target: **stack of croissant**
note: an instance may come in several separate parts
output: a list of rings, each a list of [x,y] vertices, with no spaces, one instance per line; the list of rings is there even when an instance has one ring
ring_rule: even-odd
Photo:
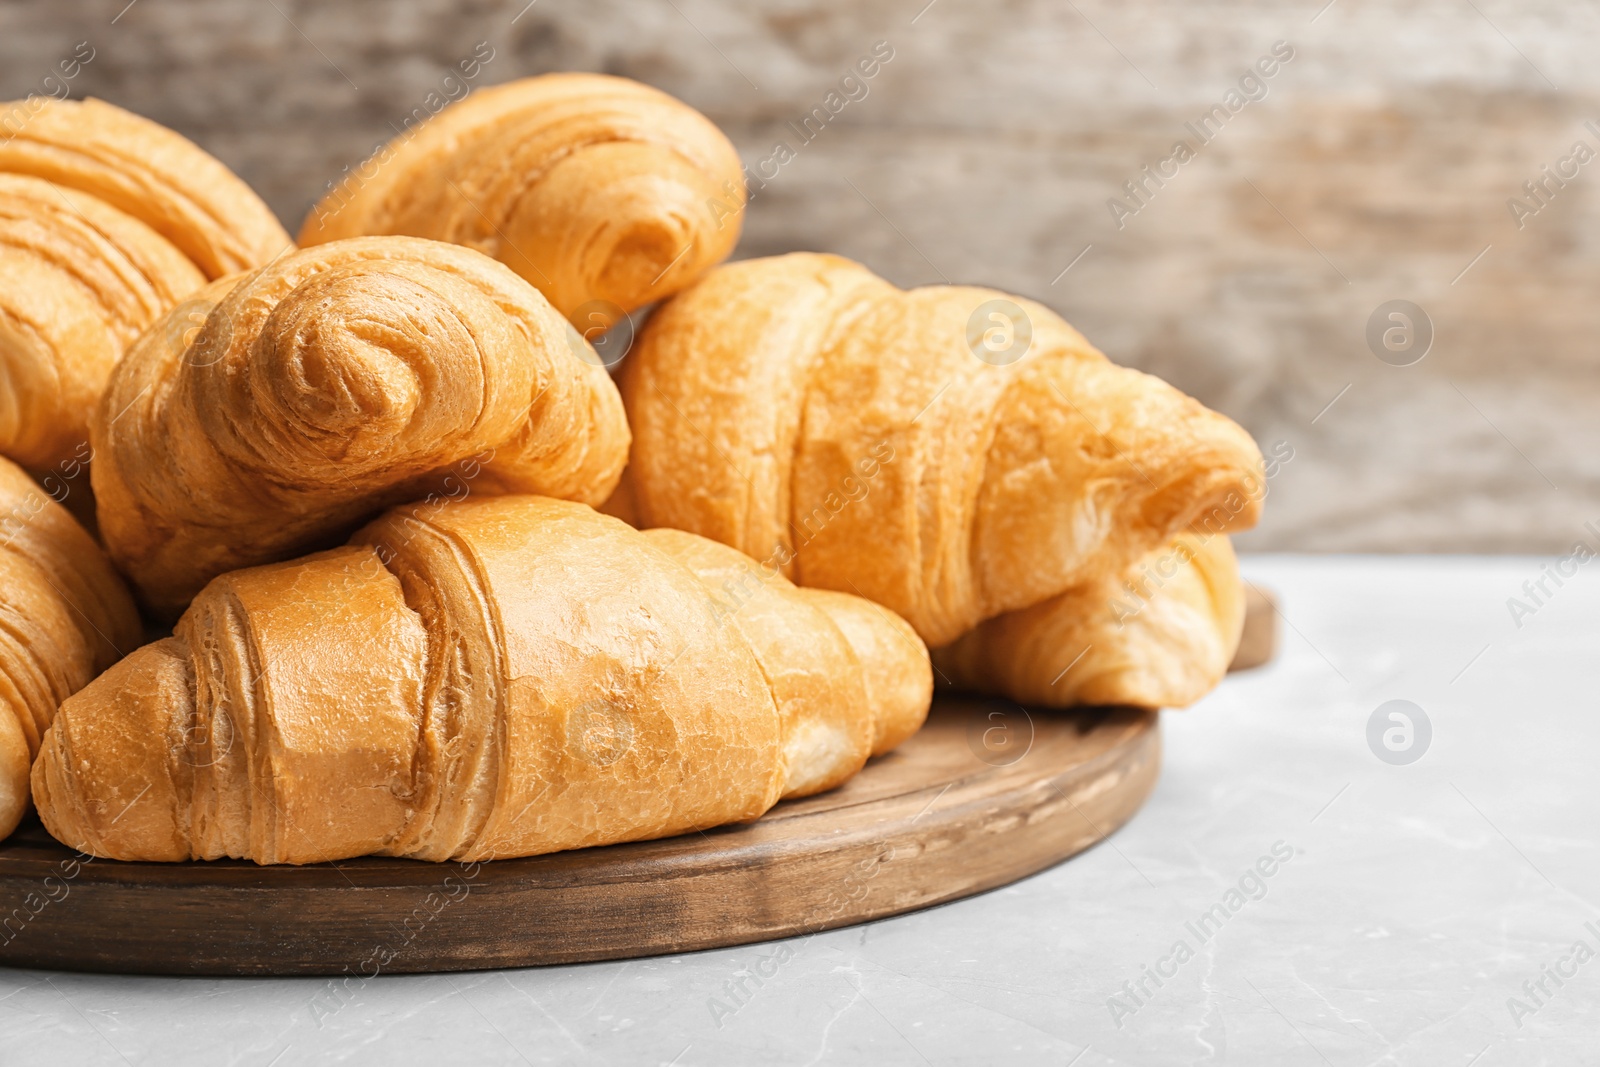
[[[670,96],[622,78],[559,73],[485,89],[447,108],[328,190],[293,243],[261,201],[220,163],[177,134],[102,102],[31,101],[26,122],[0,136],[0,636],[0,831],[10,833],[32,802],[53,836],[96,857],[165,861],[222,858],[301,864],[377,853],[433,860],[508,857],[667,835],[758,817],[781,799],[832,789],[918,730],[939,683],[1041,705],[1188,705],[1215,685],[1235,652],[1244,610],[1229,534],[1255,522],[1263,493],[1261,456],[1245,431],[1155,378],[1111,363],[1046,307],[989,290],[946,285],[903,291],[844,258],[807,252],[720,265],[737,242],[745,188],[738,154],[710,121]],[[600,327],[656,304],[614,380]]]

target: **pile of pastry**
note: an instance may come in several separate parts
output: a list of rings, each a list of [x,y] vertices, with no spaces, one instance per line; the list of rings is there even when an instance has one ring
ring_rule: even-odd
[[[620,78],[563,73],[480,90],[405,133],[329,189],[293,243],[263,203],[220,163],[174,132],[102,102],[24,101],[0,133],[0,809],[7,834],[32,804],[58,840],[99,857],[169,861],[238,857],[269,865],[382,854],[434,860],[508,857],[668,835],[757,817],[780,800],[834,788],[918,730],[938,683],[1038,705],[1188,705],[1218,682],[1243,625],[1241,588],[1227,534],[1254,523],[1264,491],[1261,454],[1245,431],[1154,377],[1112,364],[1057,315],[1030,300],[963,285],[901,290],[846,258],[805,252],[730,263],[746,201],[740,157],[708,119],[668,95]]]

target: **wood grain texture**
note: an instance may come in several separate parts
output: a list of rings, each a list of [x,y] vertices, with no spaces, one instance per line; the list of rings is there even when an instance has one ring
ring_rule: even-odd
[[[0,965],[153,973],[234,975],[349,974],[457,970],[633,957],[747,943],[833,928],[957,899],[1014,881],[1095,845],[1134,814],[1155,784],[1161,757],[1156,713],[1124,708],[1069,714],[1028,711],[1008,702],[940,698],[924,730],[835,792],[780,805],[756,823],[663,840],[472,865],[373,858],[295,868],[227,861],[168,865],[79,859],[32,824],[0,846]]]
[[[1600,305],[1587,297],[1600,281],[1598,163],[1587,165],[1519,228],[1507,203],[1580,140],[1600,147],[1583,120],[1600,120],[1600,70],[1589,57],[1600,11],[1551,0],[1338,0],[1161,0],[1058,2],[1050,0],[792,0],[752,6],[725,0],[435,0],[247,3],[62,1],[0,7],[0,99],[34,91],[77,40],[90,39],[97,55],[68,86],[75,97],[95,93],[177,128],[239,170],[293,227],[328,183],[386,139],[480,40],[497,49],[479,85],[557,69],[599,70],[638,78],[687,100],[725,128],[753,168],[785,140],[797,154],[752,201],[740,256],[819,248],[853,256],[897,283],[981,282],[1048,302],[1117,360],[1156,372],[1246,424],[1268,450],[1282,441],[1295,456],[1276,477],[1263,528],[1241,539],[1242,549],[1565,551],[1600,510],[1599,364],[1591,356]],[[1291,43],[1296,57],[1119,230],[1106,202],[1172,146],[1278,39]],[[1380,364],[1363,340],[1370,313],[1394,297],[1418,302],[1435,324],[1434,350],[1413,368]],[[895,58],[808,143],[792,129],[880,39]]]

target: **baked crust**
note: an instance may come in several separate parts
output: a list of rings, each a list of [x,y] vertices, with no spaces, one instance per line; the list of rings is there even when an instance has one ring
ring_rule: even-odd
[[[384,147],[323,198],[304,222],[299,238],[305,246],[359,235],[406,234],[468,245],[509,265],[585,332],[596,324],[580,312],[592,302],[630,310],[670,296],[725,258],[738,241],[745,195],[742,166],[730,141],[700,113],[663,92],[628,79],[588,73],[561,73],[523,79],[475,92]]]
[[[386,505],[423,496],[531,492],[600,504],[611,491],[626,460],[629,435],[618,393],[596,354],[539,294],[506,267],[470,249],[416,237],[355,238],[292,253],[238,280],[216,282],[188,301],[204,324],[196,331],[156,327],[142,336],[114,372],[92,426],[93,478],[101,530],[110,552],[154,614],[173,618],[208,580],[231,569],[286,558],[332,543]]]
[[[259,266],[293,246],[265,204],[222,164],[176,132],[95,99],[79,103],[36,97],[0,106],[0,112],[22,117],[0,134],[0,452],[37,471],[67,461],[88,437],[88,422],[114,364],[142,331],[210,279]]]
[[[293,561],[232,572],[211,582],[179,622],[174,637],[139,649],[62,706],[33,772],[33,792],[46,826],[58,839],[100,857],[149,860],[248,858],[260,863],[306,863],[377,853],[436,860],[502,858],[668,835],[758,817],[779,799],[836,785],[921,725],[932,693],[927,654],[903,621],[857,599],[799,589],[732,550],[679,531],[640,532],[583,505],[540,497],[508,496],[393,509],[358,533],[347,546]]]

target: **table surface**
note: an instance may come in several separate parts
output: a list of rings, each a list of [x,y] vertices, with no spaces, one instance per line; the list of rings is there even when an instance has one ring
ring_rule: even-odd
[[[1468,1065],[1583,1062],[1594,1046],[1600,978],[1600,863],[1596,851],[1594,650],[1600,643],[1600,567],[1546,584],[1535,602],[1521,586],[1542,576],[1545,561],[1527,558],[1247,556],[1246,576],[1280,594],[1285,624],[1277,662],[1229,679],[1199,707],[1162,716],[1167,762],[1154,796],[1130,824],[1092,851],[1007,888],[924,912],[779,943],[623,962],[512,971],[354,979],[177,979],[0,970],[0,1062],[36,1064],[488,1064],[1065,1064]],[[1432,725],[1426,755],[1407,766],[1381,761],[1369,745],[1369,718],[1389,699],[1414,701]],[[1511,596],[1534,610],[1513,619]]]

